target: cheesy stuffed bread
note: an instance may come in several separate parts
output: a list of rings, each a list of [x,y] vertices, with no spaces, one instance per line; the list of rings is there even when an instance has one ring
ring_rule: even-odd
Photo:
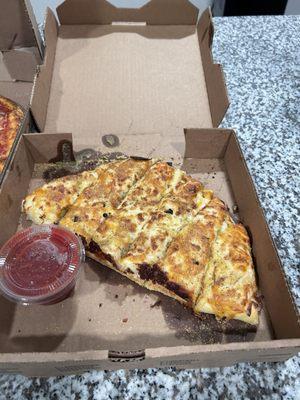
[[[93,170],[51,181],[27,196],[23,203],[23,210],[32,221],[39,224],[48,223],[57,223],[69,229],[81,237],[88,256],[126,276],[133,281],[151,290],[156,290],[174,298],[194,310],[196,314],[208,313],[213,314],[218,318],[235,319],[254,325],[258,325],[257,289],[249,239],[245,228],[240,224],[234,223],[225,204],[199,182],[181,171],[170,166],[166,163],[154,160],[143,160],[125,159],[104,164]]]

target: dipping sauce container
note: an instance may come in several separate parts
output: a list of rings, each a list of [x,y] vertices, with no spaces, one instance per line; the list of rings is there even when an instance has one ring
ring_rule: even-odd
[[[55,225],[41,225],[31,227],[18,232],[6,242],[0,251],[0,290],[4,296],[13,301],[24,304],[52,304],[62,300],[68,296],[76,284],[85,254],[81,240],[74,234],[68,230]]]

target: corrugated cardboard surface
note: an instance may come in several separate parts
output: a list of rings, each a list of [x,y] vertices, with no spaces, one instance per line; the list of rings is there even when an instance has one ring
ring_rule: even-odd
[[[25,109],[28,108],[28,105],[32,88],[32,82],[6,82],[0,81],[0,94],[14,101]]]
[[[274,342],[236,343],[228,343],[221,345],[215,344],[211,345],[167,347],[151,349],[147,349],[144,356],[139,358],[132,356],[132,353],[128,353],[113,359],[108,357],[108,351],[95,351],[64,353],[23,353],[4,355],[0,357],[0,371],[8,373],[21,373],[31,376],[43,376],[77,374],[94,369],[103,369],[107,370],[141,368],[142,369],[153,367],[200,368],[198,367],[219,367],[231,365],[240,362],[285,361],[299,350],[299,340],[294,339],[292,340],[278,340],[275,347]]]
[[[41,55],[43,54],[43,47],[41,37],[38,28],[33,10],[31,6],[30,0],[0,0],[0,51],[15,49],[22,47],[37,47]]]
[[[33,115],[41,131],[50,132],[73,132],[75,150],[87,147],[97,148],[100,144],[98,139],[104,134],[152,134],[157,133],[167,136],[176,136],[183,141],[182,132],[185,127],[208,127],[217,126],[221,121],[229,105],[221,67],[213,63],[211,52],[211,16],[209,10],[205,11],[196,26],[194,17],[187,20],[183,11],[191,6],[184,0],[176,0],[175,12],[165,13],[169,0],[158,1],[153,0],[140,10],[116,9],[103,0],[92,0],[87,3],[81,1],[73,0],[63,3],[57,10],[63,24],[59,27],[52,12],[48,10],[45,29],[46,47],[46,56],[35,83],[31,105]],[[124,23],[130,18],[140,23]],[[87,11],[79,13],[84,3]],[[155,20],[154,15],[160,15],[160,23]],[[162,24],[162,14],[166,24]],[[148,25],[140,22],[146,20]]]
[[[127,27],[105,26],[61,26],[59,30],[47,116],[44,132],[60,132],[69,131],[73,133],[75,149],[94,146],[99,143],[97,136],[107,133],[121,134],[152,133],[164,132],[170,135],[182,135],[183,127],[189,126],[208,127],[212,125],[197,36],[194,26],[167,26]]]
[[[41,59],[37,47],[33,47],[31,48],[25,48],[15,49],[8,51],[2,52],[2,60],[5,67],[10,77],[11,78],[6,80],[12,80],[28,82],[33,82],[35,74],[36,74],[37,66],[41,63]]]
[[[0,326],[0,368],[5,361],[8,370],[32,374],[76,373],[92,368],[123,368],[157,366],[201,366],[228,365],[237,361],[256,360],[282,360],[299,351],[300,340],[275,340],[275,338],[300,338],[299,327],[292,300],[287,290],[278,292],[274,286],[265,293],[265,307],[261,314],[258,332],[223,333],[214,319],[202,321],[181,305],[165,296],[144,289],[97,263],[87,260],[75,291],[69,298],[55,305],[26,307],[10,303],[1,297],[0,306],[2,322]],[[235,138],[229,130],[189,130],[187,134],[187,146],[179,146],[175,140],[158,135],[120,135],[117,151],[142,156],[161,154],[160,145],[168,141],[164,158],[182,166],[189,173],[200,179],[228,204],[232,212],[234,204],[241,208],[242,223],[254,227],[247,212],[258,207],[257,201],[253,195],[253,187]],[[43,134],[25,135],[20,142],[13,164],[0,193],[0,215],[4,225],[10,227],[0,232],[0,243],[4,242],[16,229],[29,225],[22,215],[19,220],[21,201],[29,190],[42,183],[41,177],[43,169],[36,163],[45,162],[56,155],[61,140],[70,139],[71,135]],[[253,248],[260,285],[263,289],[268,281],[268,266],[261,260],[262,254],[276,255],[270,235],[260,239],[264,241],[262,249],[256,232],[253,232]],[[278,259],[273,267],[273,275],[279,287],[285,284]],[[239,176],[243,178],[243,188],[232,186],[230,176]],[[256,221],[257,229],[263,230],[266,222],[259,216]],[[279,314],[276,303],[280,295],[282,306]],[[241,199],[240,195],[244,190],[249,194],[248,199]],[[102,144],[101,153],[112,152]],[[280,316],[282,324],[278,325],[277,320]]]
[[[33,31],[31,22],[23,1],[21,0],[0,0],[0,50],[8,50],[15,47],[31,47],[36,45],[36,40]]]
[[[229,105],[227,90],[222,67],[220,64],[214,64],[213,60],[211,47],[212,45],[214,28],[212,21],[212,17],[208,9],[200,15],[201,16],[197,25],[197,31],[201,56],[205,77],[207,91],[213,126],[216,127],[220,124]]]
[[[278,258],[241,152],[234,134],[230,131],[208,129],[221,121],[228,104],[221,68],[213,63],[210,49],[213,30],[208,10],[195,27],[195,9],[184,0],[173,0],[174,11],[167,13],[171,0],[154,0],[138,11],[116,9],[103,0],[67,0],[57,11],[63,25],[59,27],[52,13],[48,12],[45,31],[47,47],[46,58],[37,77],[32,100],[32,111],[38,124],[46,133],[23,136],[0,194],[0,217],[6,229],[0,232],[0,243],[4,242],[18,229],[28,224],[20,214],[20,204],[27,192],[41,183],[42,168],[37,164],[46,162],[55,157],[62,140],[71,139],[71,135],[56,132],[72,132],[75,150],[85,149],[98,150],[102,153],[121,152],[134,156],[161,157],[200,179],[228,204],[232,211],[234,204],[238,206],[243,223],[248,226],[253,237],[253,248],[260,287],[264,290],[265,299],[259,327],[256,333],[240,330],[234,333],[224,333],[213,318],[202,321],[182,306],[162,295],[148,291],[88,259],[76,289],[70,298],[56,305],[25,307],[0,300],[0,312],[3,322],[0,326],[0,369],[37,375],[75,373],[94,368],[120,368],[160,366],[202,366],[229,365],[239,361],[281,360],[289,357],[300,348],[298,316],[287,288]],[[117,134],[119,144],[113,149],[106,147],[103,135]],[[116,21],[147,22],[147,25],[105,25]],[[269,285],[269,266],[266,260],[272,260],[272,272],[274,285]],[[189,127],[206,128],[186,131],[186,148],[184,130]]]
[[[0,76],[2,81],[11,81],[12,79],[10,74],[9,71],[8,71],[3,59],[3,54],[0,50]]]
[[[57,7],[57,13],[61,24],[66,25],[88,24],[99,25],[97,24],[106,25],[117,21],[122,22],[144,22],[150,25],[195,25],[197,21],[198,13],[197,7],[187,0],[155,0],[149,1],[139,8],[125,8],[131,4],[124,3],[124,7],[117,8],[108,1],[102,0],[67,0]]]
[[[33,13],[30,5],[29,0],[0,0],[0,95],[6,97],[21,106],[24,110],[25,116],[5,164],[4,168],[0,176],[0,186],[3,179],[20,135],[24,132],[28,130],[29,119],[27,109],[28,111],[34,76],[36,72],[37,65],[41,62],[42,46],[41,40]]]

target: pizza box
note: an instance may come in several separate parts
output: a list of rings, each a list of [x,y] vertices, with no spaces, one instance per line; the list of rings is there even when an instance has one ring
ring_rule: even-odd
[[[0,371],[34,376],[76,374],[92,369],[140,368],[174,366],[178,368],[188,368],[222,366],[244,361],[284,361],[300,350],[300,330],[297,312],[287,286],[280,262],[235,134],[231,129],[185,129],[185,143],[179,143],[176,136],[167,138],[161,134],[117,135],[119,145],[112,150],[108,141],[99,146],[99,154],[124,154],[145,157],[162,157],[199,179],[227,203],[231,211],[247,228],[251,235],[259,288],[263,296],[263,308],[260,315],[260,323],[257,332],[221,329],[214,319],[204,321],[193,315],[191,311],[172,299],[161,294],[144,289],[115,272],[87,258],[82,273],[72,296],[57,304],[45,306],[22,306],[0,297]],[[13,162],[0,191],[0,211],[1,225],[6,228],[0,230],[0,245],[20,228],[31,224],[21,213],[21,202],[28,192],[43,183],[43,178],[56,168],[52,161],[70,161],[72,157],[72,134],[37,133],[23,135],[18,145]],[[59,163],[56,173],[63,167]]]
[[[13,153],[16,144],[22,132],[29,131],[29,122],[28,111],[33,82],[37,66],[41,63],[41,59],[43,52],[43,47],[33,12],[30,5],[30,1],[16,0],[0,0],[0,7],[1,11],[0,16],[0,95],[8,98],[15,102],[22,107],[25,112],[25,118],[20,128],[15,141],[0,177],[0,185]]]
[[[29,225],[20,210],[22,200],[33,188],[43,183],[43,177],[55,169],[53,162],[87,159],[108,153],[112,156],[120,154],[145,157],[161,157],[197,177],[229,205],[230,209],[246,226],[251,236],[259,287],[265,300],[257,332],[223,331],[213,319],[205,323],[172,299],[140,287],[114,272],[88,259],[74,294],[57,305],[26,307],[14,304],[0,297],[1,322],[0,328],[0,370],[34,376],[59,375],[81,373],[90,369],[144,368],[169,366],[188,368],[230,365],[242,361],[284,361],[300,350],[300,330],[297,312],[288,288],[280,262],[235,134],[231,130],[217,129],[229,105],[221,67],[213,62],[210,48],[214,32],[209,9],[198,18],[197,9],[185,0],[152,0],[139,9],[120,9],[103,0],[66,0],[57,10],[60,26],[51,11],[47,12],[45,31],[46,46],[45,61],[39,69],[32,94],[31,113],[42,133],[26,134],[22,136],[0,192],[0,216],[4,229],[0,229],[0,246],[19,228]]]
[[[152,0],[139,9],[116,8],[105,0],[67,0],[57,7],[57,13],[60,25],[50,8],[46,12],[45,35],[46,48],[45,60],[36,77],[32,95],[31,110],[34,119],[41,132],[73,132],[75,152],[85,147],[96,147],[100,142],[103,134],[125,134],[153,133],[162,132],[166,135],[176,135],[183,141],[183,128],[189,126],[202,128],[207,127],[217,127],[222,120],[229,104],[221,65],[213,63],[211,49],[213,30],[210,12],[207,8],[198,21],[198,9],[187,0]]]

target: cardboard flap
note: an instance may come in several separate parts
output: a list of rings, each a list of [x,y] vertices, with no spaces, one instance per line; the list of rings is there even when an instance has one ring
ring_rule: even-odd
[[[114,152],[136,157],[153,158],[158,158],[166,160],[172,160],[173,165],[180,165],[184,159],[192,158],[195,159],[205,159],[220,158],[224,157],[229,141],[231,131],[227,129],[185,129],[182,135],[166,136],[160,133],[152,134],[116,135],[99,135],[98,140],[100,144],[96,149],[103,154]],[[82,155],[86,151],[93,151],[93,148],[77,152],[77,157]],[[84,148],[84,144],[81,138],[80,147]]]
[[[7,68],[3,58],[3,54],[0,50],[0,81],[6,81],[4,82],[11,81],[12,81],[12,78]]]
[[[150,25],[192,25],[196,24],[198,13],[198,9],[187,0],[151,0],[146,4],[139,8],[118,8],[105,0],[67,0],[57,7],[57,13],[61,24],[73,25],[80,24],[110,24],[114,22],[145,22]]]
[[[31,0],[21,0],[23,1],[25,6],[26,12],[28,15],[31,23],[31,27],[33,31],[34,36],[36,45],[38,50],[41,57],[43,57],[44,53],[44,45],[39,28],[36,20],[34,11],[32,7]]]
[[[61,25],[59,29],[59,37],[55,31],[52,38],[46,38],[46,61],[37,79],[36,87],[44,86],[41,99],[36,89],[34,96],[34,116],[39,125],[40,130],[46,132],[72,132],[76,151],[86,147],[96,148],[99,144],[98,135],[111,134],[163,133],[171,136],[177,133],[181,136],[185,127],[212,127],[211,116],[195,26],[190,25],[180,26],[152,26],[78,25]],[[44,79],[44,70],[49,70],[50,60],[54,60],[53,72],[48,71],[50,80]],[[57,40],[57,46],[49,54],[50,44]],[[88,125],[82,115],[91,115]],[[47,103],[44,93],[51,92]],[[35,113],[39,107],[41,114]],[[42,110],[42,101],[45,106]]]
[[[256,264],[263,267],[257,268],[259,280],[259,287],[262,292],[270,314],[275,334],[277,339],[288,338],[299,338],[300,332],[300,324],[299,313],[290,292],[280,260],[273,240],[264,216],[263,210],[260,205],[253,181],[247,167],[245,160],[241,160],[242,152],[237,139],[234,133],[230,139],[225,157],[225,163],[238,206],[241,222],[246,226],[248,231],[251,235],[253,256]],[[240,161],[243,163],[243,167],[238,168],[236,167]]]
[[[183,133],[181,137],[177,136],[171,137],[159,133],[155,134],[150,134],[147,133],[143,134],[138,134],[130,135],[126,134],[120,135],[99,135],[98,140],[99,145],[97,149],[101,154],[112,153],[145,158],[158,158],[168,160],[172,160],[175,164],[180,164],[183,159],[185,146]],[[75,150],[77,147],[84,148],[82,137],[81,142],[76,145],[76,140],[73,136]],[[80,157],[85,151],[75,153],[76,158]],[[93,151],[94,147],[89,150]],[[79,142],[80,138],[77,138]]]
[[[9,50],[18,47],[30,47],[37,46],[40,48],[41,44],[37,27],[34,15],[31,9],[27,9],[27,5],[28,1],[18,0],[0,0],[0,50]]]
[[[199,20],[197,25],[198,37],[203,67],[205,74],[206,85],[210,107],[213,126],[216,127],[220,124],[229,106],[229,102],[223,71],[221,65],[213,63],[211,48],[213,37],[213,26],[211,13],[209,8],[204,11]]]
[[[32,46],[32,48],[17,49],[3,52],[3,62],[11,78],[13,80],[28,82],[33,82],[37,66],[42,61],[36,48]]]
[[[32,88],[32,82],[18,82],[10,81],[3,82],[5,81],[0,81],[0,91],[1,95],[10,99],[25,109],[29,108],[28,107],[30,97]]]
[[[229,140],[230,135],[229,134],[230,130],[226,129],[185,129],[184,133],[185,135],[185,141],[186,145],[184,158],[204,159],[211,158],[220,158],[224,156]]]
[[[47,50],[44,61],[44,64],[40,66],[40,71],[35,77],[34,87],[33,91],[36,95],[31,98],[31,108],[32,114],[38,127],[41,129],[44,127],[47,113],[47,106],[49,98],[50,88],[49,82],[51,83],[56,46],[58,30],[58,26],[57,21],[52,11],[47,7],[45,29],[45,41]]]

